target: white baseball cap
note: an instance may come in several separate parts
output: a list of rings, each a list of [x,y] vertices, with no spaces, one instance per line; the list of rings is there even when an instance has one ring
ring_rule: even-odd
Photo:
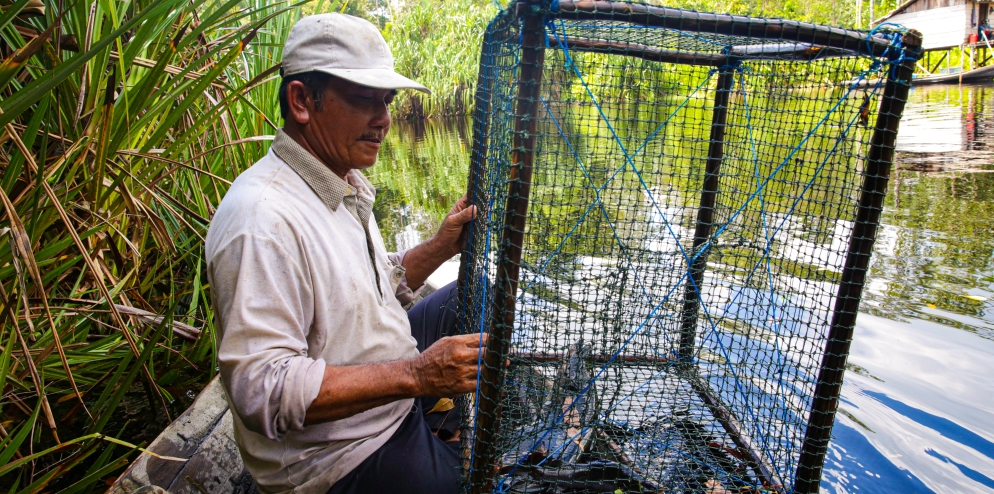
[[[315,71],[329,74],[360,85],[380,89],[395,89],[408,88],[430,93],[426,87],[394,71],[394,59],[387,44],[377,28],[372,23],[357,17],[336,13],[329,13],[304,17],[295,24],[286,41],[283,56],[282,73],[284,77],[300,73]]]

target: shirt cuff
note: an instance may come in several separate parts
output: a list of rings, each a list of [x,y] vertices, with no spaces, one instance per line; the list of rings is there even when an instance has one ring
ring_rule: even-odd
[[[327,365],[323,359],[312,359],[304,357],[298,357],[290,360],[290,367],[284,378],[281,399],[281,413],[278,414],[276,426],[278,437],[283,437],[288,431],[299,431],[304,429],[307,411],[320,392]]]
[[[413,289],[409,287],[406,275],[406,270],[403,266],[403,261],[409,249],[387,255],[393,265],[393,269],[401,274],[398,285],[395,290],[395,296],[400,303],[405,309],[410,307],[418,297],[424,288],[424,284]]]

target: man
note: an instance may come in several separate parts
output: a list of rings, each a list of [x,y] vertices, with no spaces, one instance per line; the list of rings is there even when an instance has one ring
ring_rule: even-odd
[[[463,198],[454,206],[433,238],[410,250],[388,256],[372,213],[374,189],[359,170],[372,166],[391,122],[388,106],[399,89],[428,89],[394,72],[391,52],[377,29],[366,21],[346,15],[326,14],[301,19],[290,33],[285,46],[280,102],[285,123],[267,155],[237,178],[214,215],[206,241],[208,272],[221,337],[218,353],[221,377],[233,413],[235,437],[245,464],[263,492],[349,493],[372,492],[450,493],[458,490],[460,460],[455,448],[430,432],[419,397],[452,397],[475,390],[482,335],[443,336],[453,333],[454,286],[444,287],[406,313],[402,305],[410,303],[425,280],[443,262],[460,251],[462,227],[476,214]],[[435,420],[441,437],[458,433]]]

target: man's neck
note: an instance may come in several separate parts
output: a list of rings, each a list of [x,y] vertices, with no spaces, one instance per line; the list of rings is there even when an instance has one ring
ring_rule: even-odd
[[[341,169],[329,163],[325,160],[316,152],[315,147],[311,145],[306,136],[300,129],[290,125],[285,124],[282,130],[299,145],[326,167],[342,179],[347,181],[346,177],[349,171],[347,168]]]

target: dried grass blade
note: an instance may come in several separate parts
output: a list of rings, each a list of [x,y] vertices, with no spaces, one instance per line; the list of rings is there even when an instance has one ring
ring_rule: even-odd
[[[230,186],[232,182],[210,172],[197,168],[188,163],[202,156],[207,153],[203,153],[192,158],[186,162],[182,162],[147,153],[143,153],[137,150],[127,149],[129,150],[118,150],[117,154],[140,157],[146,159],[158,161],[174,165],[173,169],[154,180],[152,184],[156,183],[160,180],[169,176],[177,168],[185,168],[200,174],[206,175]],[[267,137],[271,141],[275,136],[258,136],[254,138],[247,138],[238,142],[227,143],[226,145],[231,145],[240,144],[244,142],[263,140]],[[208,152],[217,150],[225,146],[224,145],[213,148]]]
[[[92,416],[86,406],[76,384],[63,347],[47,298],[47,294],[44,288],[43,280],[31,247],[31,241],[21,220],[5,191],[0,188],[0,200],[3,204],[9,218],[11,227],[9,233],[12,245],[16,247],[27,268],[29,274],[35,284],[36,289],[41,297],[45,314],[50,326],[57,352],[69,382],[80,403],[88,415]],[[15,143],[23,144],[18,135],[13,134],[13,128],[8,128],[8,132],[12,134]],[[21,293],[25,300],[25,308],[27,311],[27,293]],[[54,430],[54,420],[52,424]]]
[[[163,322],[164,316],[130,306],[115,304],[118,310],[124,313],[136,316],[144,322],[151,325],[156,326]],[[174,332],[187,339],[194,340],[198,337],[201,332],[199,328],[177,321],[172,321],[171,326]]]
[[[258,136],[248,137],[229,142],[212,148],[194,156],[186,161],[189,163],[205,156],[215,151],[228,147],[242,144],[250,142],[267,141],[275,140],[275,135],[260,135]],[[188,167],[206,174],[211,175],[207,172],[204,172],[198,169],[188,166]],[[232,182],[222,179],[220,179],[230,185]]]
[[[46,40],[49,38],[61,19],[61,13],[59,18],[49,26],[40,35],[33,39],[24,46],[18,49],[9,57],[0,64],[0,88],[5,87],[27,61],[42,49]]]
[[[13,329],[16,334],[24,356],[25,364],[34,383],[36,393],[41,403],[42,411],[44,412],[49,425],[58,441],[55,422],[47,396],[43,391],[42,381],[30,353],[30,349],[27,343],[24,339],[19,326],[17,323],[17,318],[8,295],[2,284],[0,284],[0,296],[4,301]]]
[[[119,312],[114,305],[112,296],[103,279],[102,271],[96,265],[82,241],[75,227],[51,186],[46,181],[42,180],[42,185],[46,194],[62,220],[80,252],[87,267],[93,275],[100,293],[110,308],[114,321],[119,327],[135,357],[139,358],[141,354],[135,338],[131,333]],[[33,171],[37,174],[37,165],[30,153],[8,123],[5,126],[25,156],[25,161]],[[167,404],[164,397],[159,389],[147,367],[143,365],[142,370],[145,377],[159,398],[167,417],[171,421]],[[0,108],[0,115],[5,114]]]

